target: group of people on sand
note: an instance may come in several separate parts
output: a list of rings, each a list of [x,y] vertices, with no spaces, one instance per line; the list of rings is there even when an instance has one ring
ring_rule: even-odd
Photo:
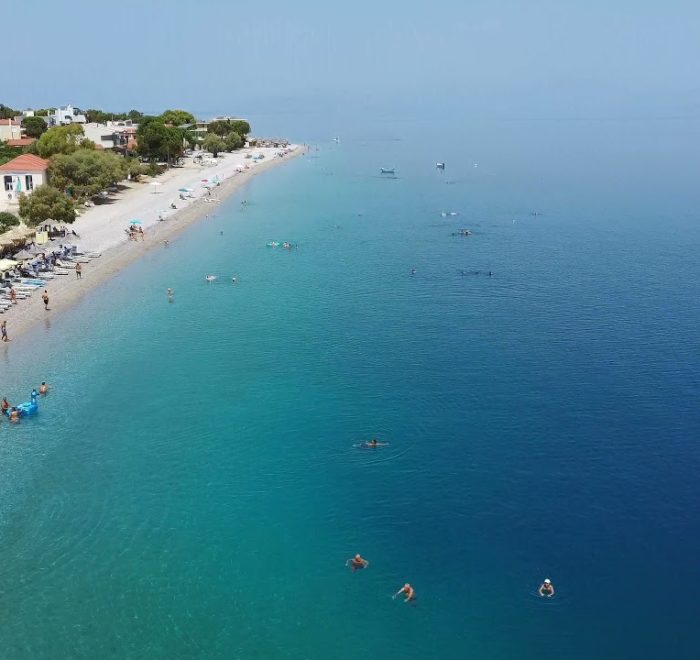
[[[143,230],[141,226],[132,225],[129,226],[127,232],[130,240],[136,241],[140,238],[143,242],[144,238],[144,234]]]
[[[19,423],[22,412],[20,410],[17,406],[12,406],[4,396],[0,405],[0,413],[8,418],[11,423]],[[42,381],[41,385],[37,388],[32,389],[30,396],[30,400],[32,404],[35,404],[39,395],[45,396],[48,392],[49,388],[46,382]]]
[[[358,570],[364,569],[369,566],[369,561],[362,557],[358,552],[351,558],[346,561],[346,565],[352,569],[353,573]],[[414,588],[410,583],[406,583],[391,597],[394,599],[401,595],[405,595],[404,602],[406,603],[414,601],[416,597]],[[538,590],[539,596],[543,598],[552,598],[555,594],[555,590],[550,578],[545,578]],[[363,448],[375,448],[388,445],[389,443],[380,442],[375,437],[356,446]]]

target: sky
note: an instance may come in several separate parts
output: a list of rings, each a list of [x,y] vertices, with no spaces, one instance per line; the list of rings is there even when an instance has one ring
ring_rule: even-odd
[[[21,54],[21,60],[6,67],[0,89],[0,102],[15,107],[41,107],[67,104],[122,112],[133,108],[156,113],[170,106],[191,109],[202,118],[221,113],[241,114],[282,107],[292,112],[341,106],[362,111],[411,104],[420,109],[451,102],[468,113],[510,116],[700,116],[700,79],[696,68],[700,58],[700,2],[666,0],[444,0],[437,2],[359,0],[343,4],[317,0],[243,2],[232,0],[97,3],[75,0],[66,4],[35,0],[29,24],[2,33],[2,52]]]

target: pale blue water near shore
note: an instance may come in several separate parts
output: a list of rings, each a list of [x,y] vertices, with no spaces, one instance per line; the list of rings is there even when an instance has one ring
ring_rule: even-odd
[[[3,392],[15,400],[44,378],[55,386],[37,418],[16,428],[0,427],[0,656],[10,658],[697,658],[693,626],[698,614],[699,378],[698,298],[700,229],[685,137],[697,126],[577,125],[575,142],[569,125],[516,123],[470,127],[453,147],[454,131],[415,146],[416,125],[380,123],[260,177],[165,249],[157,249],[75,307],[0,350]],[[389,597],[408,579],[417,590],[415,607]],[[357,551],[371,560],[369,569],[352,575],[343,562]],[[553,579],[558,597],[545,603],[534,594],[544,576]],[[391,444],[375,452],[352,447],[374,434]],[[300,244],[292,253],[264,247],[273,238]],[[396,166],[398,179],[379,178],[380,166]],[[462,225],[475,231],[469,239],[450,235]],[[202,280],[209,272],[222,275],[212,286]],[[434,170],[435,160],[448,162],[444,175]],[[175,304],[166,303],[166,287],[175,289]]]

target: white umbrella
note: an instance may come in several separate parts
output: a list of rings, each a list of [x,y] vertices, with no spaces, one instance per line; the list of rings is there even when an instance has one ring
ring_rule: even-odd
[[[157,193],[157,187],[158,187],[162,185],[161,183],[157,181],[154,181],[149,184],[154,187],[153,194]]]

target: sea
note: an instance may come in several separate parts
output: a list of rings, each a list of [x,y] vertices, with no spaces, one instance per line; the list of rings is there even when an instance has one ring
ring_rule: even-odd
[[[1,658],[409,660],[586,660],[697,659],[700,573],[700,334],[700,201],[697,118],[451,117],[385,115],[335,124],[291,117],[262,116],[259,123],[310,145],[308,153],[253,179],[206,218],[130,266],[75,305],[0,348],[0,396],[22,402],[42,380],[52,387],[35,418],[0,425],[0,654]],[[391,597],[408,581],[416,591],[413,603]],[[353,573],[345,561],[359,552],[370,564]],[[545,577],[556,587],[553,599],[537,596]],[[372,437],[384,444],[372,449],[362,447]],[[267,246],[289,240],[294,249]]]

